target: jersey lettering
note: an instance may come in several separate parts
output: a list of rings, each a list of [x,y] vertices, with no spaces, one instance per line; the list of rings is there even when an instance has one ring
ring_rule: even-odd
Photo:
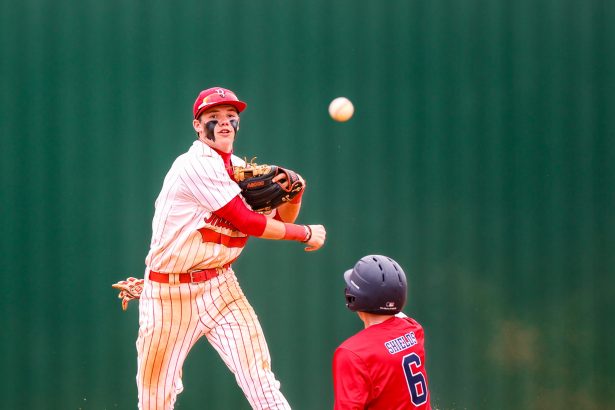
[[[394,354],[406,349],[410,348],[418,343],[414,332],[409,332],[403,336],[390,340],[384,343],[385,346],[390,354]]]
[[[231,180],[224,168],[223,161],[216,152],[201,141],[195,141],[188,152],[178,157],[167,174],[156,202],[155,212],[152,224],[152,241],[146,263],[150,270],[167,273],[179,273],[221,266],[237,258],[247,241],[247,237],[226,221],[212,213],[232,200],[240,191],[238,185]]]

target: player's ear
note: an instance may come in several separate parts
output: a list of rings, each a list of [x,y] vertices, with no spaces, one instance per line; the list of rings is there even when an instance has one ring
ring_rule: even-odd
[[[197,134],[202,131],[203,131],[203,127],[201,123],[198,119],[194,119],[193,122],[193,127],[195,131]]]

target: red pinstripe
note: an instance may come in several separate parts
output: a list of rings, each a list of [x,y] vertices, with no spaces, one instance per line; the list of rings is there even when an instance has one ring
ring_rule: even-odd
[[[290,409],[288,403],[279,390],[280,385],[268,366],[262,364],[270,364],[270,354],[256,314],[245,297],[232,271],[228,270],[218,277],[203,283],[175,285],[162,284],[146,280],[140,302],[140,327],[137,348],[139,352],[139,364],[137,380],[139,387],[139,409],[162,410],[173,409],[177,394],[182,390],[181,369],[188,352],[200,337],[205,336],[235,376],[238,383],[252,407],[256,409]]]
[[[268,347],[264,338],[262,329],[260,328],[260,324],[256,318],[255,313],[245,297],[237,301],[242,303],[247,307],[244,309],[239,308],[239,312],[243,315],[243,321],[238,323],[251,323],[256,327],[255,332],[257,335],[258,348],[256,350],[253,344],[254,338],[250,337],[248,339],[250,342],[250,351],[267,352],[265,359],[269,367],[271,364],[271,358],[268,353]],[[259,383],[261,383],[261,390],[265,391],[279,390],[279,382],[275,381],[276,386],[275,387],[271,385],[272,381],[270,377],[265,378],[268,384],[267,390],[265,388],[262,384],[263,378],[258,378]],[[243,295],[243,291],[239,287],[237,282],[232,282],[232,285],[237,289],[235,290]],[[245,319],[244,313],[247,309],[252,316],[249,321]],[[276,402],[277,399],[273,393],[272,396],[273,402]],[[255,369],[259,369],[257,365]],[[243,338],[244,342],[247,339]],[[276,404],[276,410],[278,407]]]
[[[232,372],[250,404],[256,409],[290,409],[289,405],[279,389],[279,383],[270,369],[270,354],[258,319],[242,291],[232,269],[207,282],[191,284],[164,284],[150,281],[147,276],[149,270],[166,273],[179,273],[222,266],[235,260],[240,254],[247,240],[247,236],[213,213],[239,193],[239,188],[227,173],[221,157],[204,143],[196,141],[188,152],[177,159],[168,173],[156,202],[156,210],[152,224],[152,241],[146,261],[148,268],[140,303],[139,333],[136,345],[138,353],[137,383],[139,391],[139,408],[143,410],[167,410],[173,408],[178,394],[183,390],[182,377],[183,363],[194,344],[203,336],[207,338]],[[240,159],[233,157],[234,163]]]

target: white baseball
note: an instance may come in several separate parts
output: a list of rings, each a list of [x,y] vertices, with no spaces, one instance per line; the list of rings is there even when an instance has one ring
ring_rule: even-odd
[[[338,97],[331,101],[329,108],[329,113],[332,119],[336,120],[334,121],[344,122],[350,119],[353,115],[354,111],[354,107],[351,101],[344,97]]]

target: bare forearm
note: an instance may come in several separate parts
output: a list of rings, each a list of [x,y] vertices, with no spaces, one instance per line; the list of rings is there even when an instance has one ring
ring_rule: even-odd
[[[296,203],[288,202],[278,207],[277,210],[280,220],[284,222],[290,223],[294,223],[298,216],[301,208],[301,202]]]
[[[277,212],[277,218],[283,222],[294,223],[300,211],[301,207],[302,198],[305,191],[305,181],[299,176],[300,179],[303,186],[303,188],[297,195],[297,196],[290,201],[278,207]]]

